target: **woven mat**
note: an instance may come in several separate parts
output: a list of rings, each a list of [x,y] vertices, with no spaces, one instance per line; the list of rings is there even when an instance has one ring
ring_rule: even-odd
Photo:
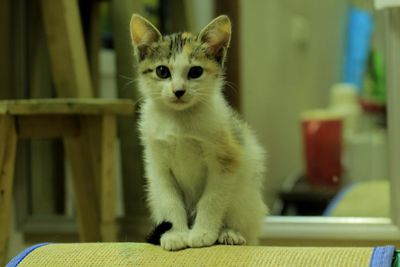
[[[18,266],[49,266],[53,267],[62,266],[225,266],[271,266],[275,267],[284,266],[308,266],[332,266],[336,267],[345,266],[369,266],[371,255],[374,248],[330,248],[278,247],[216,246],[198,249],[190,249],[174,252],[167,252],[158,247],[149,244],[139,243],[84,243],[82,244],[50,244],[37,248],[25,257]]]

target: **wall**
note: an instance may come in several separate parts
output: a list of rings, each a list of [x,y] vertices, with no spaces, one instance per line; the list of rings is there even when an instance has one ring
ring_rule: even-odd
[[[260,0],[242,1],[240,10],[241,20],[241,38],[242,102],[244,117],[255,129],[263,145],[267,148],[269,156],[268,163],[269,170],[266,185],[266,201],[271,204],[284,179],[294,172],[302,171],[302,148],[299,123],[299,113],[307,109],[321,107],[327,104],[330,85],[340,80],[340,68],[342,60],[345,30],[346,0],[328,0],[322,1],[302,0],[272,0],[266,1]]]

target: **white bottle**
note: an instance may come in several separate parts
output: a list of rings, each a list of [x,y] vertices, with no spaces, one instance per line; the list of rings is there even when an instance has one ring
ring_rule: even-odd
[[[361,114],[361,109],[358,102],[358,97],[356,87],[350,84],[340,83],[333,86],[331,90],[330,101],[330,105],[329,110],[343,118],[343,135],[345,140],[350,137],[357,132],[358,128],[359,119]]]

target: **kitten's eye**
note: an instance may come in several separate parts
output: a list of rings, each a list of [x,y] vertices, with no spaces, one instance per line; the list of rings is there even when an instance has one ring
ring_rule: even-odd
[[[170,71],[169,71],[168,67],[164,66],[165,65],[161,65],[156,67],[156,73],[158,77],[162,79],[166,79],[170,77],[171,77]]]
[[[193,66],[195,67],[191,67],[188,73],[188,78],[193,79],[199,78],[203,73],[203,68],[199,66]]]

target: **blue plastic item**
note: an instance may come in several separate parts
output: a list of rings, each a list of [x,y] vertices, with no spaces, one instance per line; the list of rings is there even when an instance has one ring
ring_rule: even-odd
[[[374,24],[373,16],[367,11],[358,8],[352,7],[349,11],[348,27],[347,32],[347,41],[345,55],[345,60],[343,76],[343,82],[347,83],[354,84],[360,95],[363,85],[364,75],[367,68],[368,57],[370,52],[372,35]]]

